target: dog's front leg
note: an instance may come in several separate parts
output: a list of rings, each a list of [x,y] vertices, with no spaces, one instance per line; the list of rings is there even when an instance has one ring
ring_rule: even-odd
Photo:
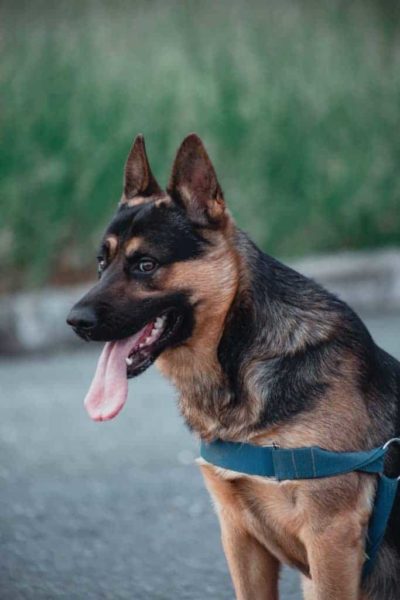
[[[332,520],[331,524],[322,532],[312,534],[306,544],[311,577],[311,581],[307,581],[303,586],[304,600],[359,600],[361,592],[360,585],[362,566],[364,561],[365,529],[362,524],[349,518],[341,517]]]
[[[279,562],[247,531],[244,520],[244,516],[238,495],[235,492],[232,482],[223,478],[210,465],[203,465],[201,469],[208,489],[216,506],[221,528],[222,543],[227,560],[236,595],[237,600],[278,600],[278,592]]]
[[[229,518],[225,518],[221,513],[220,520],[223,546],[235,590],[237,600],[278,600],[278,586],[279,564],[276,558],[271,555],[253,536],[235,527]]]

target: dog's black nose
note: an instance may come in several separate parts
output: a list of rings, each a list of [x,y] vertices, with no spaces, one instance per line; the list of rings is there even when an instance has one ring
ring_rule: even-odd
[[[97,325],[97,317],[95,312],[93,308],[87,305],[85,306],[79,306],[79,304],[73,307],[69,314],[67,318],[67,323],[75,329],[79,331],[89,332],[91,330]]]

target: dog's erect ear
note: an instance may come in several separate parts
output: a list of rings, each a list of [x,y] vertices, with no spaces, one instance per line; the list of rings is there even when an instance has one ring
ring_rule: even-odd
[[[204,225],[210,224],[217,225],[223,218],[225,210],[223,195],[215,171],[201,140],[196,134],[190,134],[183,141],[176,155],[167,191],[177,202],[183,205],[192,219]]]
[[[162,194],[162,191],[151,171],[146,152],[144,138],[142,135],[138,135],[134,141],[125,165],[124,176],[124,194],[122,203],[137,196],[149,196]]]

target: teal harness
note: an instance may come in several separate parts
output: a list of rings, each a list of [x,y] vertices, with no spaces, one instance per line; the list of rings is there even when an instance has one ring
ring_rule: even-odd
[[[393,438],[381,447],[370,450],[354,452],[334,452],[315,447],[285,449],[275,445],[264,447],[243,443],[218,440],[210,443],[201,442],[201,457],[209,463],[222,468],[252,476],[271,477],[279,481],[324,478],[357,471],[379,475],[373,511],[369,523],[366,544],[366,559],[363,570],[363,578],[367,576],[372,570],[380,544],[383,538],[394,502],[400,478],[390,478],[384,474],[384,459],[387,451],[391,444],[400,442],[400,438]]]

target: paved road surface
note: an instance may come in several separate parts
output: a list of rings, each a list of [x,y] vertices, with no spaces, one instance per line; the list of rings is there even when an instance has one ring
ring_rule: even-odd
[[[192,463],[196,453],[196,444],[185,428],[176,410],[174,393],[153,369],[130,383],[130,398],[121,415],[113,422],[97,424],[90,421],[81,404],[94,370],[98,352],[84,345],[82,352],[0,361],[0,393],[1,409],[0,432],[0,600],[129,600],[225,600],[234,598],[219,540],[218,525],[197,469]],[[380,344],[400,357],[400,317],[381,317],[368,321]],[[282,600],[296,600],[301,598],[297,575],[285,570],[282,583]]]

